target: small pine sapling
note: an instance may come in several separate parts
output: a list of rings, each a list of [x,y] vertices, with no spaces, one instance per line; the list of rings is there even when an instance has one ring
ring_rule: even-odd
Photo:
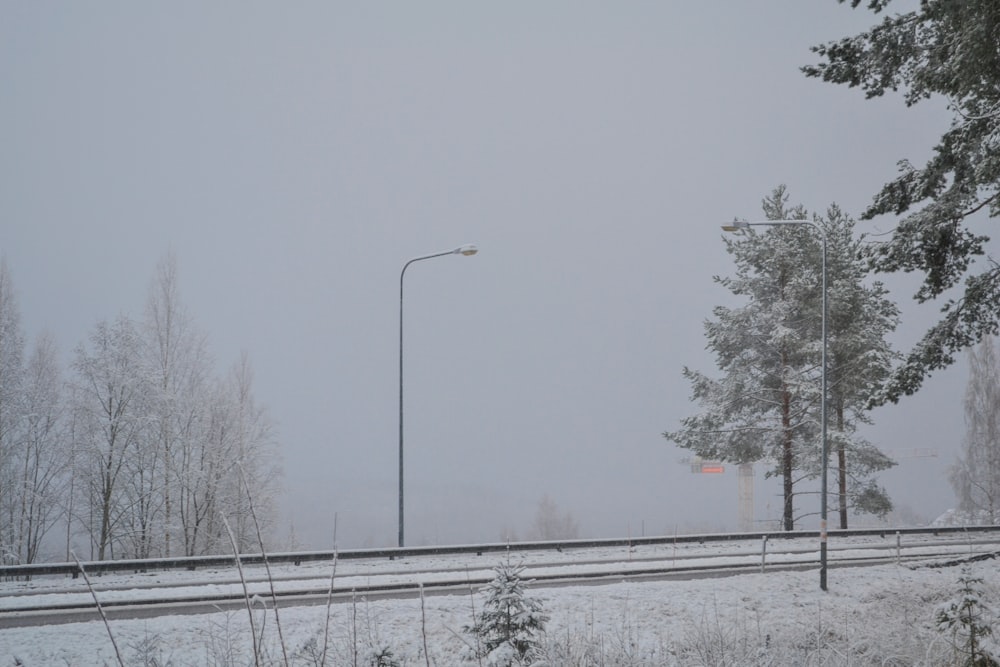
[[[401,663],[396,658],[391,648],[387,646],[370,646],[364,663],[368,667],[401,667]]]
[[[494,579],[482,590],[487,595],[482,610],[473,626],[464,626],[464,631],[477,637],[480,654],[476,657],[485,657],[487,664],[505,667],[529,662],[540,648],[540,636],[549,617],[543,613],[542,603],[526,594],[521,578],[524,567],[507,562],[494,567]]]
[[[939,630],[951,633],[952,643],[961,660],[959,664],[965,667],[1000,667],[1000,646],[991,641],[993,633],[993,625],[999,616],[984,598],[985,591],[982,579],[975,577],[965,568],[959,578],[960,586],[957,597],[944,603],[937,608],[936,618]]]

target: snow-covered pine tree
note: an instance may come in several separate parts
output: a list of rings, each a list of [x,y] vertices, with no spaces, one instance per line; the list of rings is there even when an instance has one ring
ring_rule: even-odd
[[[887,13],[867,31],[814,47],[821,61],[802,69],[807,76],[860,89],[868,99],[899,92],[908,107],[935,96],[945,101],[954,115],[923,167],[901,159],[897,176],[883,186],[861,218],[870,219],[885,215],[896,217],[889,240],[871,245],[870,259],[879,272],[923,272],[923,284],[915,296],[919,303],[941,297],[964,282],[960,296],[946,300],[941,320],[926,333],[895,371],[878,399],[893,401],[918,390],[926,376],[955,362],[956,352],[975,345],[984,335],[996,335],[1000,326],[1000,265],[995,261],[975,262],[975,257],[984,255],[989,237],[979,232],[979,221],[1000,216],[1000,162],[997,158],[997,138],[1000,133],[1000,4],[995,0],[964,0],[960,3],[935,0],[902,4],[899,12]],[[877,15],[888,7],[892,0],[864,0],[866,7]],[[849,0],[852,8],[862,4],[862,0]]]
[[[685,367],[683,373],[692,382],[693,399],[702,405],[702,412],[682,420],[682,430],[663,435],[703,457],[738,464],[769,460],[776,461],[776,468],[767,474],[780,474],[783,481],[783,502],[782,524],[785,531],[794,529],[793,493],[794,471],[801,466],[806,444],[815,440],[815,429],[807,417],[818,392],[809,373],[815,362],[809,349],[816,338],[808,308],[819,283],[819,251],[815,235],[797,227],[774,227],[761,234],[753,232],[738,238],[724,237],[726,248],[736,263],[736,277],[718,277],[714,280],[748,302],[744,306],[733,308],[718,306],[712,311],[716,319],[705,322],[706,336],[723,376],[717,380]],[[767,219],[806,219],[806,211],[801,207],[786,210],[784,189],[780,189],[763,203]],[[806,258],[815,260],[805,265]]]
[[[861,260],[864,244],[854,233],[855,222],[836,205],[831,205],[822,223],[826,235],[828,250],[827,262],[828,282],[828,433],[830,454],[836,457],[838,508],[841,529],[848,528],[848,510],[884,517],[892,508],[892,503],[884,489],[875,482],[873,475],[896,464],[857,432],[858,424],[870,424],[869,405],[875,392],[889,377],[893,363],[899,356],[887,342],[887,336],[895,330],[899,320],[898,306],[888,298],[888,290],[878,281],[866,282],[867,268]]]
[[[736,277],[714,279],[735,295],[746,299],[745,305],[733,308],[720,306],[713,309],[714,319],[705,322],[706,337],[722,376],[716,379],[686,367],[683,374],[692,382],[692,398],[703,407],[700,413],[682,420],[681,430],[664,433],[665,437],[703,457],[738,464],[765,461],[776,462],[768,474],[783,477],[783,529],[793,530],[795,482],[820,475],[821,466],[820,420],[822,289],[821,238],[806,226],[784,225],[723,240],[736,265]],[[896,311],[880,285],[867,286],[852,234],[853,222],[834,205],[825,219],[813,218],[827,233],[829,414],[828,419],[829,453],[836,453],[840,464],[842,523],[846,525],[846,507],[884,515],[891,507],[885,494],[870,477],[893,463],[855,433],[873,392],[888,373],[892,355],[884,336],[896,326]],[[766,220],[806,220],[808,213],[802,206],[788,208],[785,187],[778,187],[762,202]]]
[[[994,345],[994,338],[987,337],[969,351],[969,377],[964,401],[966,430],[962,453],[951,471],[950,478],[959,500],[959,508],[968,521],[985,524],[996,524],[1000,519],[1000,358]]]
[[[984,580],[974,576],[965,568],[959,578],[960,586],[957,597],[938,606],[936,612],[936,620],[940,631],[950,633],[952,644],[961,661],[954,664],[970,667],[1000,667],[1000,645],[993,641],[993,625],[1000,619],[1000,615],[985,598]]]
[[[526,594],[521,579],[524,567],[506,562],[494,567],[495,578],[483,589],[487,596],[483,609],[474,625],[464,627],[464,631],[478,637],[479,657],[485,657],[489,666],[506,667],[531,661],[538,648],[540,636],[549,617],[543,613],[542,603]]]

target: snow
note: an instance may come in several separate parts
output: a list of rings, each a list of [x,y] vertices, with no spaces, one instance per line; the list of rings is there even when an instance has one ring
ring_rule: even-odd
[[[937,561],[852,568],[829,568],[827,592],[819,590],[817,569],[746,574],[684,581],[647,581],[553,587],[530,584],[530,577],[553,571],[583,571],[596,565],[580,563],[579,554],[544,553],[512,554],[511,558],[534,566],[525,573],[529,595],[540,599],[550,620],[547,625],[548,664],[671,665],[703,664],[792,665],[940,664],[953,655],[948,636],[937,629],[935,609],[960,595],[961,567],[928,567]],[[366,600],[326,605],[280,607],[276,618],[263,585],[254,584],[255,628],[263,633],[261,664],[283,664],[278,622],[291,665],[316,665],[324,644],[323,624],[328,626],[326,665],[359,664],[379,651],[390,651],[401,665],[470,665],[469,637],[461,631],[482,607],[482,594],[452,594],[402,600]],[[126,665],[238,665],[255,664],[247,612],[243,610],[197,615],[168,615],[152,619],[110,620],[110,631]],[[109,631],[100,620],[39,627],[5,629],[0,634],[0,665],[118,665]],[[337,588],[387,581],[427,581],[484,576],[505,556],[495,555],[370,562],[339,561],[334,577]],[[180,595],[194,583],[241,590],[233,570],[105,576],[93,579],[99,599],[132,598],[174,590]],[[746,543],[699,545],[651,553],[636,548],[627,554],[595,552],[587,561],[624,560],[624,565],[648,567],[652,562],[668,559],[677,566],[761,559]],[[79,580],[44,578],[31,582],[0,582],[0,607],[8,611],[45,596],[48,601],[70,602],[87,593]],[[271,568],[277,589],[330,582],[331,563]],[[996,559],[967,564],[968,573],[983,580],[987,601],[1000,602]],[[863,544],[849,545],[851,554],[865,552]]]

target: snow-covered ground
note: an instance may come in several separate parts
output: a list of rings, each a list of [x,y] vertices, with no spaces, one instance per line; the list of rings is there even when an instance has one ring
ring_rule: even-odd
[[[548,665],[942,665],[954,657],[948,635],[937,630],[934,613],[939,604],[957,598],[962,567],[916,567],[912,564],[830,569],[828,592],[819,590],[818,570],[747,574],[721,578],[671,582],[614,583],[600,586],[529,587],[529,594],[541,600],[549,617],[545,642]],[[470,639],[462,630],[482,607],[483,597],[477,593],[395,601],[368,601],[359,597],[354,603],[279,608],[278,614],[257,605],[253,625],[264,637],[260,650],[261,664],[316,665],[326,643],[326,665],[364,664],[373,651],[388,649],[404,665],[478,665],[468,652]],[[248,613],[243,610],[199,615],[174,615],[145,620],[112,620],[109,631],[100,621],[0,631],[0,666],[116,665],[115,643],[125,665],[253,665],[255,660]],[[406,571],[438,566],[460,572],[483,572],[483,558],[499,563],[500,555],[478,557],[476,571],[460,558],[444,559],[437,564],[399,562],[377,564],[340,562],[336,574],[337,587],[383,575],[406,580]],[[32,583],[0,582],[0,606],[11,610],[30,593],[48,589],[47,596],[74,596],[63,579],[40,579]],[[994,559],[967,564],[969,574],[984,579],[988,602],[1000,606],[1000,563]],[[330,564],[274,572],[279,583],[331,576]],[[745,546],[713,545],[717,558],[750,558]],[[155,581],[165,585],[191,573],[141,574],[143,585]],[[95,588],[129,587],[129,576],[95,578]],[[195,574],[218,582],[233,578],[233,571]],[[680,559],[710,555],[704,547],[673,554]],[[139,588],[122,595],[144,595]],[[528,560],[555,556],[525,555]]]

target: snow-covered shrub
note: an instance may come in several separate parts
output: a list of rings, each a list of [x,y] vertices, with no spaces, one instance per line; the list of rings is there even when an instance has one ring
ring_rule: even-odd
[[[505,667],[530,662],[538,649],[545,624],[549,619],[542,611],[542,603],[526,594],[520,576],[525,568],[520,565],[513,565],[508,562],[494,567],[495,578],[482,590],[487,595],[482,611],[472,626],[464,626],[464,631],[477,637],[478,658],[486,658],[486,665]]]
[[[960,664],[966,667],[1000,667],[1000,646],[993,636],[993,626],[1000,616],[985,598],[985,590],[982,579],[972,575],[968,569],[963,569],[959,579],[959,591],[956,597],[938,606],[936,612],[936,620],[940,631],[950,633],[951,641],[956,653],[963,660]]]
[[[128,659],[128,664],[144,667],[170,667],[174,664],[170,657],[164,654],[163,642],[159,634],[147,630],[145,634],[133,641],[126,644]]]
[[[378,646],[368,646],[363,657],[363,664],[367,667],[400,667],[400,663],[396,658],[393,651],[390,647],[383,645]]]

